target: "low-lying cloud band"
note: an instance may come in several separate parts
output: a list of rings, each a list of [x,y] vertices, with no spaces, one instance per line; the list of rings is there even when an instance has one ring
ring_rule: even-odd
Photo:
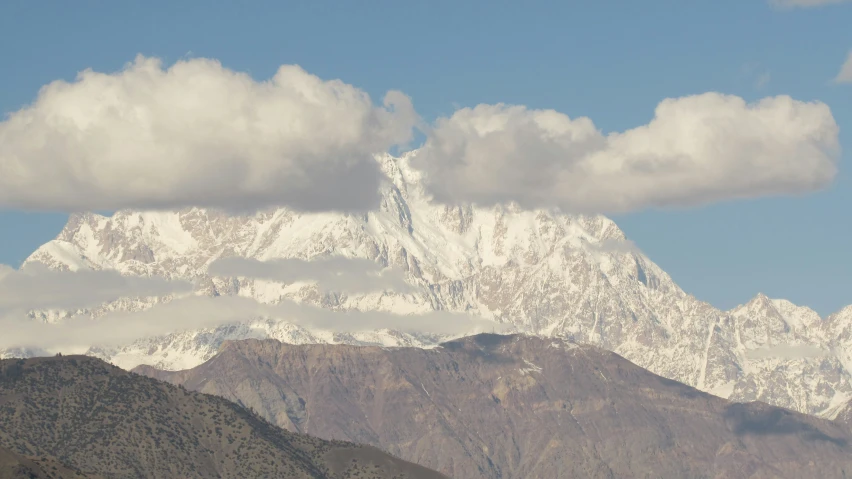
[[[142,338],[159,336],[182,331],[213,327],[261,318],[281,319],[310,329],[340,332],[356,332],[389,329],[403,332],[454,335],[505,330],[506,326],[489,320],[474,318],[466,314],[437,311],[420,314],[404,315],[385,312],[335,311],[287,300],[277,304],[263,304],[253,299],[241,297],[215,297],[191,296],[163,303],[141,312],[121,312],[111,313],[97,319],[77,318],[58,324],[50,324],[13,318],[0,319],[0,327],[5,332],[0,337],[0,348],[36,348],[47,351],[68,350],[97,346],[123,345]]]
[[[309,281],[316,282],[319,288],[324,291],[347,293],[366,293],[378,291],[411,292],[414,288],[406,282],[404,274],[400,271],[389,268],[382,268],[377,262],[359,258],[331,257],[308,260],[298,259],[275,259],[266,261],[237,257],[215,259],[208,267],[208,273],[213,276],[244,277],[263,279],[288,283],[300,281]]]
[[[133,297],[157,297],[191,292],[194,285],[185,281],[173,281],[155,277],[144,277],[124,276],[114,270],[81,270],[72,272],[52,270],[39,263],[30,263],[19,270],[0,264],[0,317],[4,314],[25,312],[30,310],[53,309],[75,310],[95,306],[122,298]]]

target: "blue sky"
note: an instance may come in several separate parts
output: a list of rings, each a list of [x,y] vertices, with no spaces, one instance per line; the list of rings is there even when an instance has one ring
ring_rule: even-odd
[[[573,117],[589,115],[604,132],[628,129],[648,122],[661,99],[713,91],[738,95],[749,101],[784,93],[802,101],[819,100],[829,105],[840,130],[840,144],[849,148],[852,119],[852,86],[832,83],[852,46],[852,2],[790,11],[776,8],[761,0],[715,1],[517,2],[254,2],[251,8],[207,2],[57,2],[48,8],[31,2],[7,2],[0,7],[0,60],[4,66],[0,84],[0,110],[8,114],[34,101],[41,86],[57,79],[71,80],[84,68],[108,72],[119,70],[139,53],[172,62],[188,56],[216,58],[229,68],[266,80],[283,64],[297,64],[324,79],[339,78],[362,89],[378,101],[388,89],[400,89],[411,97],[418,112],[427,120],[452,114],[458,107],[500,102],[555,109]],[[827,190],[805,196],[737,201],[674,211],[648,211],[612,216],[628,236],[685,290],[722,308],[733,307],[760,292],[810,306],[824,315],[852,302],[852,256],[850,252],[852,184],[843,156],[837,181]],[[35,248],[58,233],[67,217],[62,214],[0,211],[0,263],[17,264]]]

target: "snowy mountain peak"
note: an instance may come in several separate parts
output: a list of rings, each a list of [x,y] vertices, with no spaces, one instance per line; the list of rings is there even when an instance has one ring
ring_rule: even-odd
[[[822,320],[818,314],[809,308],[798,306],[787,300],[772,299],[760,292],[750,301],[733,309],[729,312],[737,321],[737,339],[739,344],[747,349],[752,349],[782,344],[807,342],[806,338],[810,335],[817,334]]]
[[[389,180],[382,187],[380,208],[365,214],[303,213],[282,208],[237,217],[197,208],[165,212],[121,211],[109,217],[92,214],[74,215],[57,239],[39,248],[27,261],[40,261],[56,269],[111,268],[128,275],[154,275],[195,280],[202,294],[248,296],[264,304],[289,300],[342,310],[380,311],[410,314],[436,310],[462,312],[500,322],[531,334],[564,337],[605,347],[654,372],[739,401],[758,399],[808,412],[824,411],[838,397],[852,394],[845,359],[777,356],[776,345],[807,344],[831,352],[852,343],[852,309],[828,323],[837,325],[831,335],[814,311],[762,295],[726,313],[683,292],[666,273],[640,252],[611,220],[602,216],[567,215],[555,210],[522,210],[515,205],[484,208],[471,205],[450,206],[431,203],[421,185],[419,173],[409,166],[412,153],[399,158],[384,156],[377,158]],[[292,343],[319,342],[424,346],[442,338],[419,337],[388,330],[352,334],[307,330],[281,320],[247,320],[246,324],[140,340],[119,348],[92,349],[93,353],[128,367],[143,363],[170,369],[195,365],[213,355],[223,340],[250,337],[271,337]],[[279,258],[309,259],[333,255],[367,259],[402,271],[415,290],[411,295],[388,292],[326,297],[315,288],[244,278],[209,277],[207,267],[219,257],[237,256],[264,261]]]
[[[852,319],[852,305],[849,305],[836,312],[829,316],[829,318],[838,319],[844,318],[848,318]]]

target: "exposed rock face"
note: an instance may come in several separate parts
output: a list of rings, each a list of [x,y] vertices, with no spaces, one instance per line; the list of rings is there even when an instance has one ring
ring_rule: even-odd
[[[556,211],[522,211],[512,207],[483,208],[431,205],[406,157],[380,159],[391,182],[384,187],[381,208],[368,214],[300,214],[283,208],[249,216],[229,216],[196,208],[177,212],[120,212],[109,218],[91,214],[74,215],[58,238],[36,251],[28,261],[41,261],[57,269],[114,268],[125,274],[188,278],[198,281],[200,294],[249,296],[270,304],[287,298],[334,309],[411,313],[439,310],[467,312],[513,326],[518,331],[545,336],[571,338],[611,350],[656,373],[721,396],[744,401],[759,400],[813,414],[825,413],[852,397],[849,353],[852,349],[852,308],[823,320],[811,310],[761,296],[730,313],[718,310],[682,291],[670,277],[634,247],[612,221],[601,216],[569,216]],[[379,344],[390,346],[429,346],[442,339],[387,330],[349,334],[307,330],[280,319],[247,318],[244,324],[150,338],[117,348],[95,348],[88,352],[126,368],[142,363],[168,369],[188,368],[210,359],[225,339],[272,338],[295,344],[316,343]],[[275,258],[312,258],[331,255],[366,258],[404,270],[417,290],[414,294],[380,293],[361,295],[322,295],[310,284],[283,284],[246,278],[209,278],[205,268],[216,258],[233,255],[263,260]],[[127,299],[77,314],[97,316],[114,309],[143,309],[168,298]],[[829,353],[824,356],[779,354],[771,347],[803,344]],[[72,313],[34,313],[35,320],[58,321]]]
[[[834,420],[839,423],[847,427],[852,428],[852,404],[847,403],[840,407],[835,416]]]
[[[852,401],[849,401],[840,405],[828,414],[834,419],[835,423],[836,422],[843,425],[851,430],[852,430]]]
[[[16,456],[52,457],[86,474],[115,478],[222,478],[226,477],[337,478],[352,477],[441,479],[440,474],[390,456],[374,448],[337,441],[327,441],[277,428],[245,409],[223,399],[194,392],[122,370],[91,357],[72,357],[0,360],[0,446]]]
[[[218,395],[250,407],[282,427],[328,438],[342,438],[367,443],[457,478],[653,477],[658,478],[847,477],[852,471],[852,436],[843,425],[759,403],[736,404],[650,373],[609,351],[554,339],[520,336],[479,335],[442,344],[435,349],[363,347],[340,345],[288,345],[272,340],[229,341],[218,355],[194,369],[169,373],[141,365],[136,371],[195,390]]]

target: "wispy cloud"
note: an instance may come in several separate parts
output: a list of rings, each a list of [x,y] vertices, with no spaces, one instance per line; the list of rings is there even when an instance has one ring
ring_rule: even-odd
[[[138,297],[161,296],[192,291],[192,284],[184,281],[171,281],[161,278],[151,278],[123,276],[116,271],[106,270],[81,270],[73,272],[52,270],[39,263],[29,263],[19,270],[0,264],[0,315],[37,309],[76,309],[89,307],[126,297]]]
[[[631,240],[623,240],[607,239],[599,243],[588,243],[587,247],[592,250],[607,253],[625,253],[640,254],[641,252],[637,245]]]
[[[850,51],[845,61],[841,67],[839,72],[833,81],[836,83],[852,83],[852,51]]]
[[[278,259],[266,261],[236,257],[221,258],[212,262],[208,268],[208,273],[215,276],[256,278],[290,283],[300,281],[316,282],[320,290],[350,293],[364,293],[378,291],[410,292],[415,289],[406,282],[404,274],[398,270],[390,268],[384,268],[379,264],[370,260],[337,256],[310,260],[296,259]]]
[[[747,81],[752,82],[753,86],[756,90],[761,90],[769,84],[771,80],[771,72],[765,68],[758,62],[748,62],[741,67],[741,74]]]
[[[769,0],[769,4],[782,9],[805,8],[810,8],[851,2],[848,0]]]
[[[117,346],[145,338],[263,318],[282,320],[310,329],[340,332],[355,332],[391,329],[403,332],[456,335],[486,331],[501,331],[506,327],[497,323],[465,314],[440,311],[409,315],[380,312],[336,311],[286,300],[276,304],[267,304],[245,297],[209,297],[186,295],[138,312],[114,311],[95,319],[79,315],[55,324],[26,319],[26,311],[34,309],[79,309],[126,297],[161,296],[192,291],[192,285],[188,282],[151,278],[124,276],[114,271],[81,270],[73,272],[51,270],[39,263],[32,263],[19,270],[0,264],[0,348],[48,351],[78,351],[95,346]],[[409,287],[400,272],[381,268],[379,264],[368,260],[334,257],[314,261],[286,260],[267,262],[232,258],[215,261],[211,269],[221,274],[258,277],[283,281],[315,280],[326,288],[349,291],[372,291],[378,289],[404,290]]]
[[[754,84],[756,89],[760,90],[764,88],[771,80],[771,76],[770,72],[766,71],[759,75],[755,80]]]
[[[146,337],[153,337],[188,330],[193,330],[261,318],[281,319],[310,329],[340,332],[355,332],[388,329],[411,333],[422,332],[437,334],[456,335],[489,331],[504,331],[508,326],[465,314],[436,311],[422,314],[405,315],[383,312],[340,312],[288,301],[272,305],[260,303],[253,299],[241,297],[209,297],[191,296],[160,304],[141,312],[121,312],[111,313],[97,319],[77,318],[58,324],[52,324],[8,318],[0,320],[0,327],[5,332],[0,337],[0,348],[36,348],[50,351],[79,349],[94,346],[122,345]]]
[[[746,354],[749,358],[756,359],[778,358],[779,359],[798,359],[814,357],[822,357],[828,354],[825,350],[814,346],[804,345],[778,345],[767,348],[749,350]]]

